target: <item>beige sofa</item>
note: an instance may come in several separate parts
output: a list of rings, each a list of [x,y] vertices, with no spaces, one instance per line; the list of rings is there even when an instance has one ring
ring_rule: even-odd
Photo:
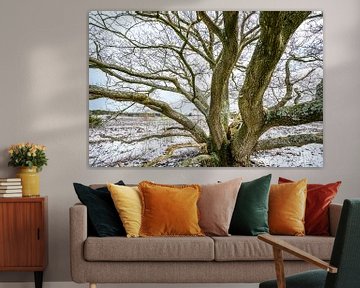
[[[270,246],[252,236],[208,237],[163,237],[141,238],[111,237],[87,237],[87,207],[81,204],[77,204],[70,208],[70,227],[71,273],[73,281],[80,283],[90,283],[90,288],[95,288],[97,283],[240,283],[259,282],[275,278],[272,250]],[[279,236],[285,240],[326,261],[330,259],[333,243],[342,206],[337,204],[331,204],[330,211],[331,237],[307,236],[302,237],[286,236]],[[290,255],[284,254],[286,274],[290,274],[314,268],[309,264],[297,260]]]

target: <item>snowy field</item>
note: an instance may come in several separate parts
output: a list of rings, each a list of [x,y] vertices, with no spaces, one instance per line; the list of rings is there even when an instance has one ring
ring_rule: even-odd
[[[162,137],[158,137],[150,138],[149,135],[174,134],[184,134],[185,132],[177,129],[178,125],[171,120],[160,116],[140,117],[119,116],[115,119],[108,118],[111,116],[101,115],[104,124],[99,127],[89,129],[89,165],[92,167],[142,167],[146,166],[165,167],[177,167],[182,166],[182,162],[199,154],[199,148],[191,137],[182,136]],[[323,144],[310,144],[299,147],[289,147],[259,152],[251,156],[251,161],[254,167],[323,167]],[[261,139],[265,139],[283,136],[300,134],[305,133],[315,133],[322,132],[323,126],[322,121],[294,127],[279,127],[275,129],[271,129],[262,135]],[[192,116],[192,120],[202,126],[206,124]],[[168,147],[173,145],[177,148],[169,151]],[[164,157],[164,154],[171,154],[171,157]]]

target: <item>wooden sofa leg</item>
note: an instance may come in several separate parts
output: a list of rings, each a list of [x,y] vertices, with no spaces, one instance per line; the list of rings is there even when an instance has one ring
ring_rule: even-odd
[[[89,283],[89,288],[96,288],[96,284],[94,283]]]

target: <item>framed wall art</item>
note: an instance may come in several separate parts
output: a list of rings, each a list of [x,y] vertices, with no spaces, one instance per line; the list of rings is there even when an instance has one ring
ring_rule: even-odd
[[[323,13],[319,11],[90,11],[88,20],[89,48],[88,62],[89,68],[89,166],[95,167],[323,167]]]

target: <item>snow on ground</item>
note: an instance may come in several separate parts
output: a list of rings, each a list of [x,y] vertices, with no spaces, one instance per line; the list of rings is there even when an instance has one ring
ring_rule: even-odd
[[[89,165],[92,167],[140,167],[145,165],[155,159],[162,156],[169,145],[176,145],[186,143],[195,143],[191,137],[185,137],[177,136],[162,138],[152,138],[145,141],[133,141],[153,134],[160,134],[166,131],[175,133],[181,131],[176,129],[167,129],[170,127],[179,127],[175,122],[164,117],[139,117],[119,116],[115,119],[105,120],[110,116],[101,116],[105,123],[102,127],[89,129]],[[289,147],[258,152],[250,157],[254,167],[323,167],[323,144],[310,144],[300,147]],[[315,133],[322,132],[323,126],[321,121],[313,123],[294,127],[279,127],[271,129],[262,135],[261,139],[265,139],[303,133]],[[178,167],[182,161],[193,157],[199,153],[198,148],[194,147],[188,147],[175,150],[173,156],[158,162],[155,166],[160,167]],[[193,120],[201,124],[200,120],[193,117]],[[111,135],[111,139],[103,138]]]
[[[126,117],[122,116],[108,122],[102,128],[89,128],[89,162],[91,167],[126,167],[143,166],[150,161],[163,155],[166,149],[170,145],[174,145],[184,143],[196,143],[189,137],[180,137],[152,138],[145,141],[136,142],[134,140],[143,138],[151,134],[161,134],[170,127],[178,127],[175,122],[163,117]],[[196,149],[186,148],[188,149],[179,149],[174,152],[175,157],[164,163],[159,163],[159,166],[175,167],[178,166],[177,161],[194,156],[198,153]],[[104,142],[102,141],[104,135],[110,135],[114,139]],[[170,130],[174,133],[179,130]],[[125,143],[131,141],[131,143]]]
[[[252,155],[251,160],[256,167],[319,167],[323,167],[323,144],[309,144],[301,147],[287,147],[279,149],[274,149],[267,151],[259,152]]]
[[[251,157],[251,161],[255,167],[323,167],[323,144],[310,144],[300,147],[287,147],[279,149],[280,148],[254,153]],[[290,135],[302,134],[319,133],[323,132],[323,122],[316,122],[312,123],[291,127],[282,126],[270,129],[261,136],[260,139],[266,139],[278,137],[284,137]]]
[[[260,139],[265,139],[278,137],[282,137],[290,135],[302,134],[309,133],[319,133],[323,131],[323,123],[321,122],[314,122],[312,123],[289,127],[290,126],[280,126],[275,128],[271,128],[260,137]]]

